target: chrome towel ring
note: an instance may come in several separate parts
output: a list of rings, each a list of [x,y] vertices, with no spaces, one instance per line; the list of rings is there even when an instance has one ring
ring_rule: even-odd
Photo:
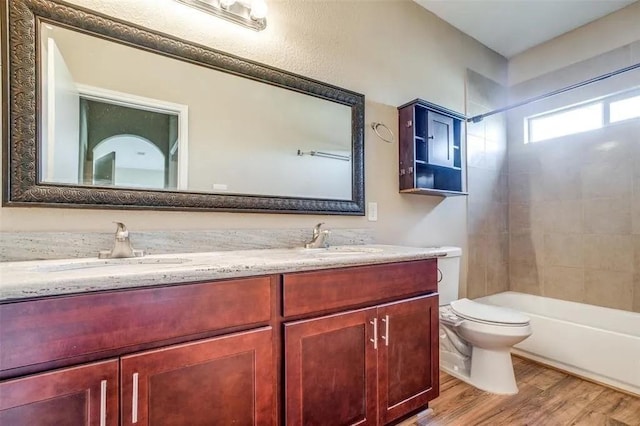
[[[372,122],[371,127],[376,135],[382,140],[388,143],[393,143],[394,138],[394,134],[389,128],[389,127],[382,123],[376,122]],[[379,128],[383,129],[382,135]]]

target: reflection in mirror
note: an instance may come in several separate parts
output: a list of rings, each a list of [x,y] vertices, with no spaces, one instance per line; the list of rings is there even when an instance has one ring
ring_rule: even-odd
[[[1,37],[3,57],[2,76],[5,145],[3,159],[3,206],[162,209],[364,215],[364,96],[348,90],[172,37],[57,0],[13,0],[0,2],[0,15],[7,37]]]
[[[45,183],[92,186],[294,197],[342,200],[352,200],[352,112],[349,106],[160,55],[47,23],[41,23],[41,125],[39,180]],[[321,153],[326,155],[299,155],[299,153]]]

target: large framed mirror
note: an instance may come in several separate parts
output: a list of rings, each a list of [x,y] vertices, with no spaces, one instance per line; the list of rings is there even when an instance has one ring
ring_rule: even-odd
[[[3,205],[8,206],[50,206],[96,208],[135,208],[364,215],[364,95],[217,51],[55,0],[2,0],[3,123],[5,139],[3,153]]]

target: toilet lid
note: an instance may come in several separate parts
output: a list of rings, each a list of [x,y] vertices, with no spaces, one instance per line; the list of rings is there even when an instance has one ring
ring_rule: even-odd
[[[526,325],[530,323],[530,318],[519,312],[511,309],[483,304],[464,298],[463,299],[452,301],[450,305],[453,311],[458,315],[467,319],[496,324],[511,325]]]

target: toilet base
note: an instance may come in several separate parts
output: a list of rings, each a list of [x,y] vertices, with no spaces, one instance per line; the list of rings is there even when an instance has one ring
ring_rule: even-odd
[[[472,351],[471,364],[471,370],[469,379],[469,383],[478,388],[492,393],[510,395],[518,393],[510,351],[510,348],[501,350],[492,350],[479,348],[474,346]]]

